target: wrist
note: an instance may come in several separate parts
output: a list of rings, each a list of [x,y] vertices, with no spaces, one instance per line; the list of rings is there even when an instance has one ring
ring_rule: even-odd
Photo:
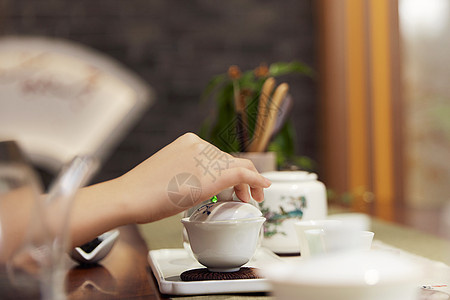
[[[133,205],[132,194],[130,190],[127,186],[122,177],[119,177],[104,183],[106,186],[104,187],[107,192],[107,199],[108,213],[109,217],[116,223],[116,227],[119,226],[124,225],[135,222],[135,215]]]
[[[112,180],[86,187],[80,190],[77,194],[72,208],[70,220],[71,224],[72,241],[74,245],[80,245],[91,240],[97,236],[107,231],[128,223],[130,218],[122,190],[120,187],[120,181]]]

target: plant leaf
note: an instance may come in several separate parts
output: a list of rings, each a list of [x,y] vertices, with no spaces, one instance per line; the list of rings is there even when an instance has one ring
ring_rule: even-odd
[[[270,65],[269,70],[270,75],[275,77],[285,75],[291,73],[298,73],[312,77],[314,76],[314,72],[311,68],[304,64],[296,61],[292,62],[288,63],[284,62],[280,62],[274,63]]]
[[[239,142],[236,136],[236,130],[237,118],[234,105],[234,94],[233,81],[229,78],[227,72],[213,77],[207,85],[202,94],[202,102],[209,98],[213,98],[217,105],[214,115],[208,116],[202,125],[200,131],[201,138],[202,137],[222,150],[226,152],[234,152],[239,151]],[[313,162],[305,157],[295,155],[295,141],[296,133],[292,123],[288,120],[278,134],[271,142],[268,147],[269,151],[274,151],[277,155],[277,162],[279,166],[291,164],[294,164],[309,168],[313,166]],[[236,79],[240,92],[245,91],[247,120],[249,138],[253,135],[258,109],[259,96],[263,83],[267,77],[262,78],[255,76],[254,70],[250,70],[242,72],[240,78]],[[300,74],[312,77],[314,73],[312,69],[303,63],[296,61],[290,62],[280,62],[272,63],[269,68],[269,76],[276,77],[292,73]]]
[[[212,94],[216,87],[225,82],[227,78],[226,74],[220,74],[215,76],[208,82],[208,83],[203,92],[200,99],[201,99],[202,102],[206,100]]]

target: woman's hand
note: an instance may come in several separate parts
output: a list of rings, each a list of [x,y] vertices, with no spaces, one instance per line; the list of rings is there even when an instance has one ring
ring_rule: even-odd
[[[264,197],[262,189],[270,186],[270,182],[256,171],[254,166],[249,160],[236,158],[222,151],[191,133],[187,133],[182,136],[119,178],[84,188],[80,191],[75,199],[71,217],[72,239],[74,245],[80,245],[94,238],[100,234],[118,226],[130,223],[145,223],[155,221],[181,212],[217,194],[226,188],[233,187],[238,198],[245,202],[250,200],[250,194],[257,201],[262,201]]]
[[[247,202],[251,199],[249,192],[256,201],[263,201],[263,189],[269,186],[270,182],[258,173],[250,161],[233,157],[201,139],[194,134],[189,133],[182,136],[119,178],[104,182],[81,189],[77,194],[74,200],[70,218],[70,225],[72,245],[81,245],[101,234],[116,227],[131,223],[143,223],[155,221],[176,214],[189,208],[229,187],[234,187],[235,193],[242,201]],[[8,234],[8,247],[0,250],[0,261],[8,256],[22,242],[30,212],[33,207],[32,197],[26,197],[15,193],[3,197],[1,202],[5,215],[10,217],[6,228],[14,228]],[[15,201],[21,198],[30,199],[30,201]],[[59,217],[49,212],[49,216]],[[11,227],[9,223],[19,223]]]
[[[129,195],[128,200],[135,217],[134,221],[140,223],[158,220],[182,211],[217,194],[226,188],[233,187],[238,198],[245,202],[251,201],[250,194],[256,201],[260,202],[264,199],[263,188],[270,187],[270,181],[259,174],[251,161],[234,157],[222,151],[191,133],[187,133],[182,136],[130,171],[119,179],[124,189]]]

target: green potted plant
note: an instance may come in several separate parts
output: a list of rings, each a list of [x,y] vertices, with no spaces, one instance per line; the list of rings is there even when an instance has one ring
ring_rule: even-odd
[[[263,91],[270,80],[276,81],[278,77],[289,74],[299,74],[303,76],[313,76],[313,71],[307,66],[302,63],[294,61],[295,62],[277,62],[270,65],[262,64],[252,70],[242,71],[236,66],[231,66],[226,73],[215,75],[207,85],[203,93],[202,101],[212,100],[216,102],[216,111],[205,120],[200,130],[199,135],[222,150],[229,153],[256,151],[268,151],[275,152],[278,168],[282,169],[293,166],[307,170],[313,169],[313,161],[307,157],[295,155],[295,139],[296,135],[294,127],[289,118],[284,119],[289,108],[287,102],[291,101],[288,93],[279,101],[280,105],[267,106],[274,102],[278,92],[276,87],[270,90],[270,94],[266,92],[267,104],[261,105]],[[270,111],[277,110],[275,114],[281,122],[269,128],[269,122],[262,121],[264,116],[261,112],[264,105],[267,115],[271,115]],[[254,146],[257,142],[260,133],[266,131],[270,137],[267,143],[258,148]]]

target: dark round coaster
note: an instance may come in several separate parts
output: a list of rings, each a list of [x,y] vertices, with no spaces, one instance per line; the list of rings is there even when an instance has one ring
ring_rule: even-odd
[[[262,278],[257,273],[255,268],[243,267],[238,271],[234,272],[212,272],[205,268],[188,270],[182,273],[179,277],[184,281],[196,281],[219,280],[226,280],[249,279],[253,279]]]

